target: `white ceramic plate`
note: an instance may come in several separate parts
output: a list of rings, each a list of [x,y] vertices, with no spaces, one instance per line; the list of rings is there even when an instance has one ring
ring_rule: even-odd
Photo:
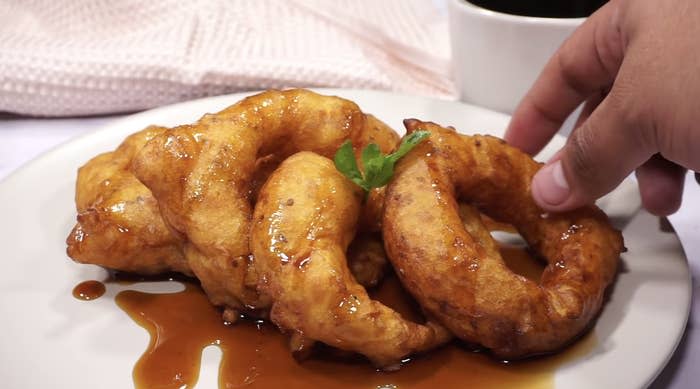
[[[106,272],[100,267],[74,264],[65,254],[65,239],[75,221],[73,197],[76,169],[97,153],[114,149],[127,135],[151,124],[170,126],[194,121],[207,112],[214,112],[239,100],[243,95],[239,94],[199,100],[156,109],[131,116],[59,147],[20,169],[0,183],[0,233],[3,249],[0,277],[0,375],[5,388],[67,387],[76,388],[132,388],[131,370],[148,343],[148,335],[114,304],[115,286],[108,286],[106,297],[89,303],[76,300],[71,294],[72,288],[83,280],[104,278]],[[639,199],[633,184],[627,183],[600,203],[622,227],[628,252],[623,255],[624,268],[595,328],[597,345],[593,352],[560,368],[555,375],[556,388],[642,388],[650,383],[670,358],[683,332],[689,311],[691,291],[688,266],[679,242],[674,234],[659,232],[657,219],[639,209]],[[354,100],[367,112],[373,113],[396,129],[401,129],[402,118],[413,117],[454,126],[464,132],[478,132],[502,135],[508,118],[504,115],[464,104],[388,93],[350,90],[322,90],[328,94],[335,94]],[[198,388],[216,388],[217,352],[206,349]],[[543,154],[543,159],[564,143],[557,137]]]

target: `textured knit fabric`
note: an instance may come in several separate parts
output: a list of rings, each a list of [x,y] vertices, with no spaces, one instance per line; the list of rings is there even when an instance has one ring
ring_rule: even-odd
[[[452,97],[454,92],[449,75],[449,42],[445,16],[427,0],[106,0],[0,0],[0,110],[25,114],[63,116],[133,111],[204,96],[247,90],[288,87],[339,87],[379,89],[438,97]]]

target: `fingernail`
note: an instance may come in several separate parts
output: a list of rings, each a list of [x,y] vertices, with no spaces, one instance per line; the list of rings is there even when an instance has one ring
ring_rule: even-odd
[[[570,191],[568,183],[564,174],[561,160],[557,161],[541,169],[535,176],[533,180],[533,194],[545,203],[554,206],[559,205],[569,198]]]

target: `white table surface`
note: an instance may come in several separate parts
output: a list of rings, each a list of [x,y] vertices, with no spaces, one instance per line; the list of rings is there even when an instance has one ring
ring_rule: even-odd
[[[89,118],[55,119],[31,119],[0,115],[0,180],[35,157],[48,150],[77,136],[93,131],[108,123],[121,117],[117,116]],[[694,298],[691,314],[685,335],[675,354],[667,366],[650,388],[656,389],[665,388],[681,389],[700,387],[700,334],[695,324],[700,322],[700,303]],[[689,173],[687,177],[683,204],[680,210],[670,219],[682,243],[690,264],[694,283],[694,297],[699,291],[696,281],[700,275],[700,187]]]

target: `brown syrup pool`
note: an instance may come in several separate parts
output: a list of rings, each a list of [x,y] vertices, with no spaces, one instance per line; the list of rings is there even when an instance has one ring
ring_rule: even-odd
[[[375,371],[369,363],[361,359],[350,360],[316,354],[310,359],[299,363],[292,358],[287,346],[287,338],[269,324],[244,320],[232,325],[225,325],[221,319],[221,312],[210,304],[199,286],[185,281],[185,290],[176,293],[156,294],[130,290],[120,292],[116,297],[116,303],[135,321],[149,332],[151,340],[147,350],[136,363],[133,373],[136,388],[192,388],[198,380],[202,350],[207,346],[216,345],[221,348],[223,356],[219,370],[219,387],[223,389],[244,387],[249,388],[265,388],[306,389],[310,387],[386,389],[429,388],[552,388],[554,383],[554,372],[565,363],[573,361],[589,353],[596,344],[595,335],[590,333],[571,346],[555,355],[510,363],[500,363],[487,355],[470,351],[454,342],[440,349],[415,358],[396,372],[384,373]],[[405,295],[395,277],[391,276],[372,295],[412,319],[416,314],[414,305]],[[543,268],[521,249],[504,247],[502,252],[508,264],[515,272],[537,279]]]

